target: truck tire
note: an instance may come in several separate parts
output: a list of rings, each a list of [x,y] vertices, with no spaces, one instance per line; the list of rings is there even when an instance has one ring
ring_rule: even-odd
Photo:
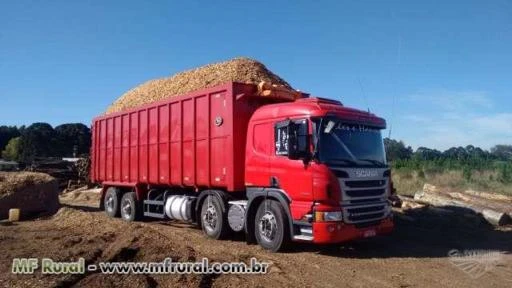
[[[204,200],[202,204],[201,213],[201,226],[204,233],[209,237],[215,239],[224,239],[228,236],[230,229],[228,226],[227,217],[227,213],[222,211],[222,207],[219,198],[213,195],[208,195]]]
[[[121,200],[120,203],[120,213],[123,220],[130,222],[140,219],[142,210],[140,206],[141,206],[139,202],[137,201],[135,196],[135,192],[128,192],[123,195]]]
[[[265,249],[275,252],[285,249],[290,241],[290,235],[288,222],[288,218],[281,204],[275,200],[267,199],[260,204],[256,213],[254,226],[256,239],[259,245]]]
[[[104,205],[104,209],[106,213],[109,217],[119,217],[119,192],[117,188],[113,187],[109,187],[105,193],[105,195],[103,201]]]

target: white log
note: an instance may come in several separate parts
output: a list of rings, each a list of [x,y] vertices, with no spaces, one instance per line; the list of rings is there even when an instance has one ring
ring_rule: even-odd
[[[512,204],[512,196],[505,195],[494,193],[483,192],[471,190],[467,190],[463,193],[468,194],[474,196],[476,196],[492,200],[504,201]]]
[[[415,194],[414,200],[419,203],[431,205],[439,207],[449,207],[447,206],[459,207],[471,210],[482,215],[490,224],[499,226],[507,224],[510,220],[510,217],[506,213],[499,211],[494,210],[480,205],[469,203],[464,202],[464,201],[451,198],[449,195],[443,195],[436,193],[431,192],[430,186],[426,191],[420,191]]]

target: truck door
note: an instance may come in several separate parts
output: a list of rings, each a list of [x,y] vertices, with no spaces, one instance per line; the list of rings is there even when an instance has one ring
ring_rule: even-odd
[[[312,186],[312,170],[310,164],[302,159],[293,160],[289,158],[287,153],[288,147],[284,144],[287,137],[285,129],[281,129],[283,121],[274,122],[272,135],[273,143],[271,151],[269,177],[275,186],[277,186],[284,190],[292,200],[291,207],[292,215],[294,219],[299,218],[310,209],[311,201],[313,199]],[[309,134],[311,128],[308,120],[302,119],[299,121],[306,121],[307,125],[303,126],[308,130],[301,133]]]

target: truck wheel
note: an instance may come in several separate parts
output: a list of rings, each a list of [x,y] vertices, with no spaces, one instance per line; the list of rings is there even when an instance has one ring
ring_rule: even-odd
[[[141,213],[141,208],[139,204],[136,199],[135,194],[134,192],[126,192],[122,197],[120,204],[120,211],[122,219],[123,219],[130,222],[137,220],[139,220]]]
[[[215,239],[221,239],[226,238],[229,232],[226,213],[222,211],[220,200],[216,197],[212,195],[208,195],[205,199],[202,204],[201,213],[201,224],[203,232],[209,237]]]
[[[290,239],[290,235],[287,215],[286,214],[282,206],[278,201],[272,200],[265,200],[259,205],[255,219],[255,234],[258,244],[262,247],[273,252],[276,252],[286,247]]]
[[[107,215],[111,217],[118,217],[119,215],[119,196],[118,189],[114,187],[109,187],[105,193],[104,200],[104,209]]]

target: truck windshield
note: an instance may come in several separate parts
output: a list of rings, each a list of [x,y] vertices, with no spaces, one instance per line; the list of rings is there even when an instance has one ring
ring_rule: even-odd
[[[322,162],[330,163],[338,165],[351,166],[375,166],[382,167],[387,165],[386,162],[385,152],[381,133],[381,129],[365,125],[344,123],[343,120],[333,117],[328,117],[315,120],[316,134],[315,156]]]

